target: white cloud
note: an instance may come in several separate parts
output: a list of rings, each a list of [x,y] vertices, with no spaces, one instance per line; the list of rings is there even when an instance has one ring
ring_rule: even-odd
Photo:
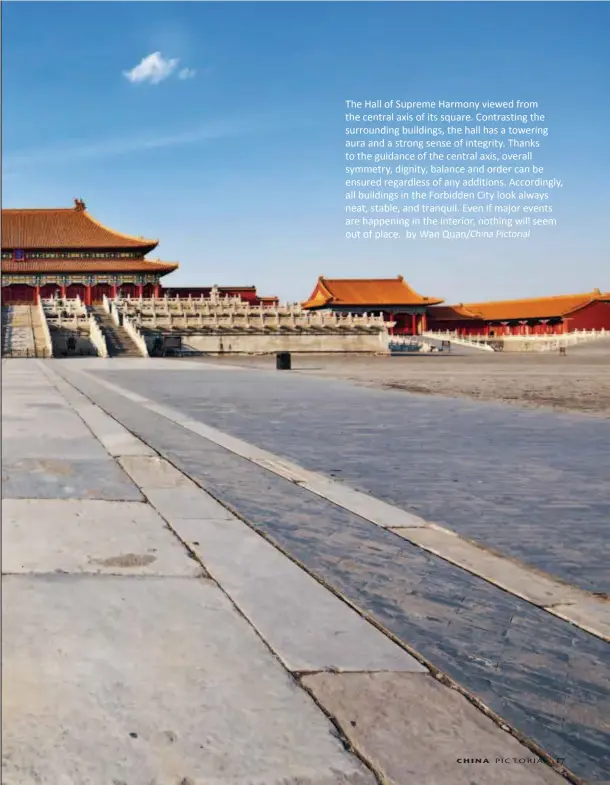
[[[195,76],[196,72],[194,69],[188,68],[182,68],[178,74],[179,79],[184,80],[192,78]]]
[[[165,59],[160,52],[154,52],[141,60],[133,69],[124,72],[124,76],[132,83],[141,83],[148,82],[152,84],[158,84],[166,79],[174,73],[178,65],[179,60],[177,58]]]

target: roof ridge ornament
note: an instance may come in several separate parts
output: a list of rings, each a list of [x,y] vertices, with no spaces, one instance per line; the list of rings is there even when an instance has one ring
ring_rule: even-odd
[[[75,205],[74,209],[77,211],[85,211],[86,207],[85,202],[81,199],[74,199],[74,205]]]

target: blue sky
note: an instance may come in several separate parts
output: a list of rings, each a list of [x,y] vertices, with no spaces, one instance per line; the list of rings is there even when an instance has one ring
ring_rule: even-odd
[[[227,2],[223,3],[171,2],[4,2],[2,11],[3,207],[70,206],[75,197],[83,198],[94,217],[121,231],[161,239],[157,255],[182,265],[166,282],[180,284],[258,285],[259,291],[293,300],[306,298],[320,273],[330,277],[404,276],[419,292],[457,302],[610,288],[610,245],[607,226],[610,200],[609,4],[593,2],[425,2]],[[344,239],[344,99],[425,100],[537,100],[552,129],[542,154],[546,171],[567,183],[554,203],[560,225],[527,241],[469,241],[355,242]],[[147,60],[149,75],[157,73],[156,83],[138,81],[137,64],[157,51],[162,59]]]

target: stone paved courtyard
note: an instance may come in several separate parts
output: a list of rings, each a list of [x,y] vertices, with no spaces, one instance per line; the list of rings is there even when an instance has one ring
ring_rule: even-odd
[[[3,361],[3,782],[189,785],[260,783],[518,784],[559,783],[565,779],[600,785],[610,781],[610,634],[608,560],[610,422],[583,417],[362,388],[343,381],[182,361],[14,361]]]

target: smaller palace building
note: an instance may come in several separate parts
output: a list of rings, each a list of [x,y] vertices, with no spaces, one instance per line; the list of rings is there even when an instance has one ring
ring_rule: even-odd
[[[386,321],[394,323],[392,334],[415,335],[428,331],[456,333],[465,336],[496,336],[560,334],[580,330],[610,330],[610,292],[604,293],[597,289],[585,294],[551,296],[547,297],[450,305],[443,305],[441,299],[419,295],[400,276],[392,279],[334,279],[320,276],[311,297],[302,304],[304,308],[314,310],[329,309],[338,313],[370,313],[382,315]]]
[[[155,249],[159,241],[124,234],[104,226],[87,212],[83,200],[76,200],[73,208],[49,209],[3,209],[1,238],[2,254],[2,299],[4,304],[37,302],[38,297],[74,297],[79,296],[87,304],[101,301],[104,296],[153,296],[159,294],[161,278],[177,269],[179,264],[147,259],[146,255]]]
[[[395,334],[417,335],[427,330],[428,307],[442,303],[442,299],[422,296],[413,290],[404,280],[402,276],[390,279],[337,279],[320,276],[309,299],[302,303],[303,308],[311,310],[329,309],[337,313],[364,313],[383,315],[385,321],[394,322],[394,327],[390,330]]]
[[[580,330],[593,330],[610,329],[610,292],[603,293],[597,288],[590,293],[515,300],[496,301],[432,307],[428,312],[428,321],[430,330],[456,332],[461,335],[499,336],[560,334]]]

